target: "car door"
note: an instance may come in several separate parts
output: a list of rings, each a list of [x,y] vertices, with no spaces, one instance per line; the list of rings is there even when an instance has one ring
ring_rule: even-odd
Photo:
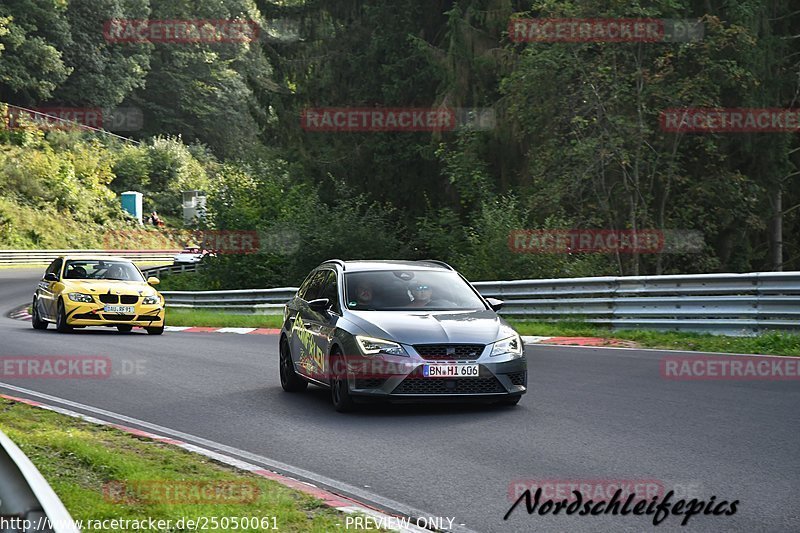
[[[37,289],[37,302],[40,316],[51,320],[55,320],[56,309],[55,302],[56,302],[55,285],[60,282],[48,281],[44,279],[45,275],[52,273],[60,280],[61,269],[63,262],[61,258],[56,258],[50,265],[45,272],[38,284]]]
[[[320,358],[320,352],[316,344],[315,333],[307,324],[310,310],[306,302],[319,298],[326,280],[327,270],[322,269],[315,272],[311,275],[304,290],[299,291],[295,303],[297,307],[296,315],[289,318],[292,322],[290,341],[292,356],[297,371],[312,378],[315,374],[315,369],[321,366],[318,362]]]
[[[306,306],[303,310],[303,317],[306,327],[312,334],[315,347],[314,368],[317,375],[311,377],[327,383],[330,377],[330,367],[329,356],[333,341],[336,324],[341,315],[339,292],[339,285],[335,271],[326,269],[324,283],[318,298],[326,298],[330,301],[329,310],[320,312],[312,310]]]

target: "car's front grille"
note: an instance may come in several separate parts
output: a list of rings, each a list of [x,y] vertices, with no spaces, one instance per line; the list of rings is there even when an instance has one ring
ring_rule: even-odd
[[[407,378],[397,387],[393,390],[391,394],[432,395],[465,394],[480,394],[503,393],[507,391],[495,377],[490,377],[447,379],[441,378],[429,378],[411,377]]]
[[[122,304],[136,304],[138,301],[139,297],[136,295],[122,295],[120,298]]]
[[[103,317],[104,320],[113,321],[132,321],[136,319],[136,315],[116,314],[104,314]]]
[[[115,304],[119,303],[119,299],[118,295],[107,293],[103,294],[99,294],[99,298],[102,303],[109,304]]]
[[[472,394],[487,394],[507,392],[504,386],[486,369],[481,366],[479,377],[463,378],[424,378],[421,365],[393,390],[391,394],[426,395]]]
[[[355,388],[360,389],[366,389],[379,388],[385,383],[386,379],[376,378],[369,378],[365,379],[355,379]]]
[[[519,371],[518,372],[514,372],[507,374],[508,377],[511,381],[513,385],[526,386],[526,371]]]
[[[425,344],[423,345],[414,345],[414,349],[419,353],[421,357],[427,360],[473,360],[479,358],[484,349],[485,345],[477,344]]]

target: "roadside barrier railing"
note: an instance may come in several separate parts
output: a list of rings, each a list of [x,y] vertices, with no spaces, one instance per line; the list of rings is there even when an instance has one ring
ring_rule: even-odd
[[[180,250],[77,250],[73,249],[53,250],[10,250],[2,249],[0,253],[0,265],[21,265],[25,264],[44,265],[48,264],[61,255],[108,255],[127,258],[143,262],[157,262],[172,263],[174,257]]]
[[[617,329],[644,329],[703,332],[732,335],[752,335],[768,330],[786,330],[800,332],[800,272],[766,272],[760,273],[576,278],[475,282],[474,286],[484,296],[504,300],[502,315],[545,321],[570,320],[598,324]],[[201,308],[244,313],[279,314],[285,302],[293,296],[297,287],[222,291],[164,291],[168,305],[172,307]]]
[[[0,515],[6,520],[7,524],[2,531],[51,531],[55,533],[80,533],[70,515],[59,498],[39,471],[22,451],[7,435],[0,431],[0,480]]]

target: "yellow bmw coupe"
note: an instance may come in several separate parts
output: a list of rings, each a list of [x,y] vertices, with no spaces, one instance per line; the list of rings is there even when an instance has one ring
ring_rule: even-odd
[[[163,296],[151,286],[159,283],[158,278],[151,277],[146,280],[134,263],[127,259],[110,257],[61,256],[54,260],[45,272],[35,291],[32,308],[32,324],[34,329],[46,329],[50,323],[54,323],[58,332],[69,332],[76,328],[91,326],[115,327],[121,332],[130,332],[134,326],[142,326],[149,334],[160,335],[164,330],[165,307]]]

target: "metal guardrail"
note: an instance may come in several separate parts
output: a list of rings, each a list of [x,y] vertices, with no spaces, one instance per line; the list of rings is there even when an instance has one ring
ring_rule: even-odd
[[[24,519],[29,526],[25,531],[38,531],[58,533],[80,533],[66,508],[45,479],[24,453],[0,430],[0,516],[7,521],[18,518],[20,524]],[[23,531],[22,527],[16,527],[14,522],[2,527],[2,531]],[[51,527],[46,527],[48,520]]]
[[[219,291],[161,291],[169,307],[197,308],[219,310],[230,312],[264,314],[280,314],[285,303],[294,296],[297,291],[297,287],[289,287],[285,288]]]
[[[163,261],[171,263],[179,250],[82,250],[68,249],[66,250],[0,250],[0,265],[27,264],[48,264],[61,255],[107,255],[132,259],[145,262]]]
[[[580,278],[479,282],[473,284],[484,296],[505,300],[501,315],[533,318],[539,320],[576,320],[604,325],[617,329],[627,328],[702,332],[735,335],[751,335],[767,330],[800,330],[800,272]],[[222,291],[194,291],[164,292],[168,304],[173,307],[195,307],[247,313],[280,313],[281,306],[297,292],[295,287],[273,289]]]
[[[141,269],[142,273],[147,277],[151,276],[160,277],[166,274],[173,274],[191,272],[195,272],[198,268],[198,264],[193,263],[191,264],[182,264],[163,266],[150,267]]]
[[[731,335],[747,335],[769,330],[800,330],[800,272],[763,273],[579,278],[475,283],[476,288],[485,296],[506,300],[504,315],[531,317],[544,320],[573,319],[610,326],[616,329],[649,329],[719,333]]]

